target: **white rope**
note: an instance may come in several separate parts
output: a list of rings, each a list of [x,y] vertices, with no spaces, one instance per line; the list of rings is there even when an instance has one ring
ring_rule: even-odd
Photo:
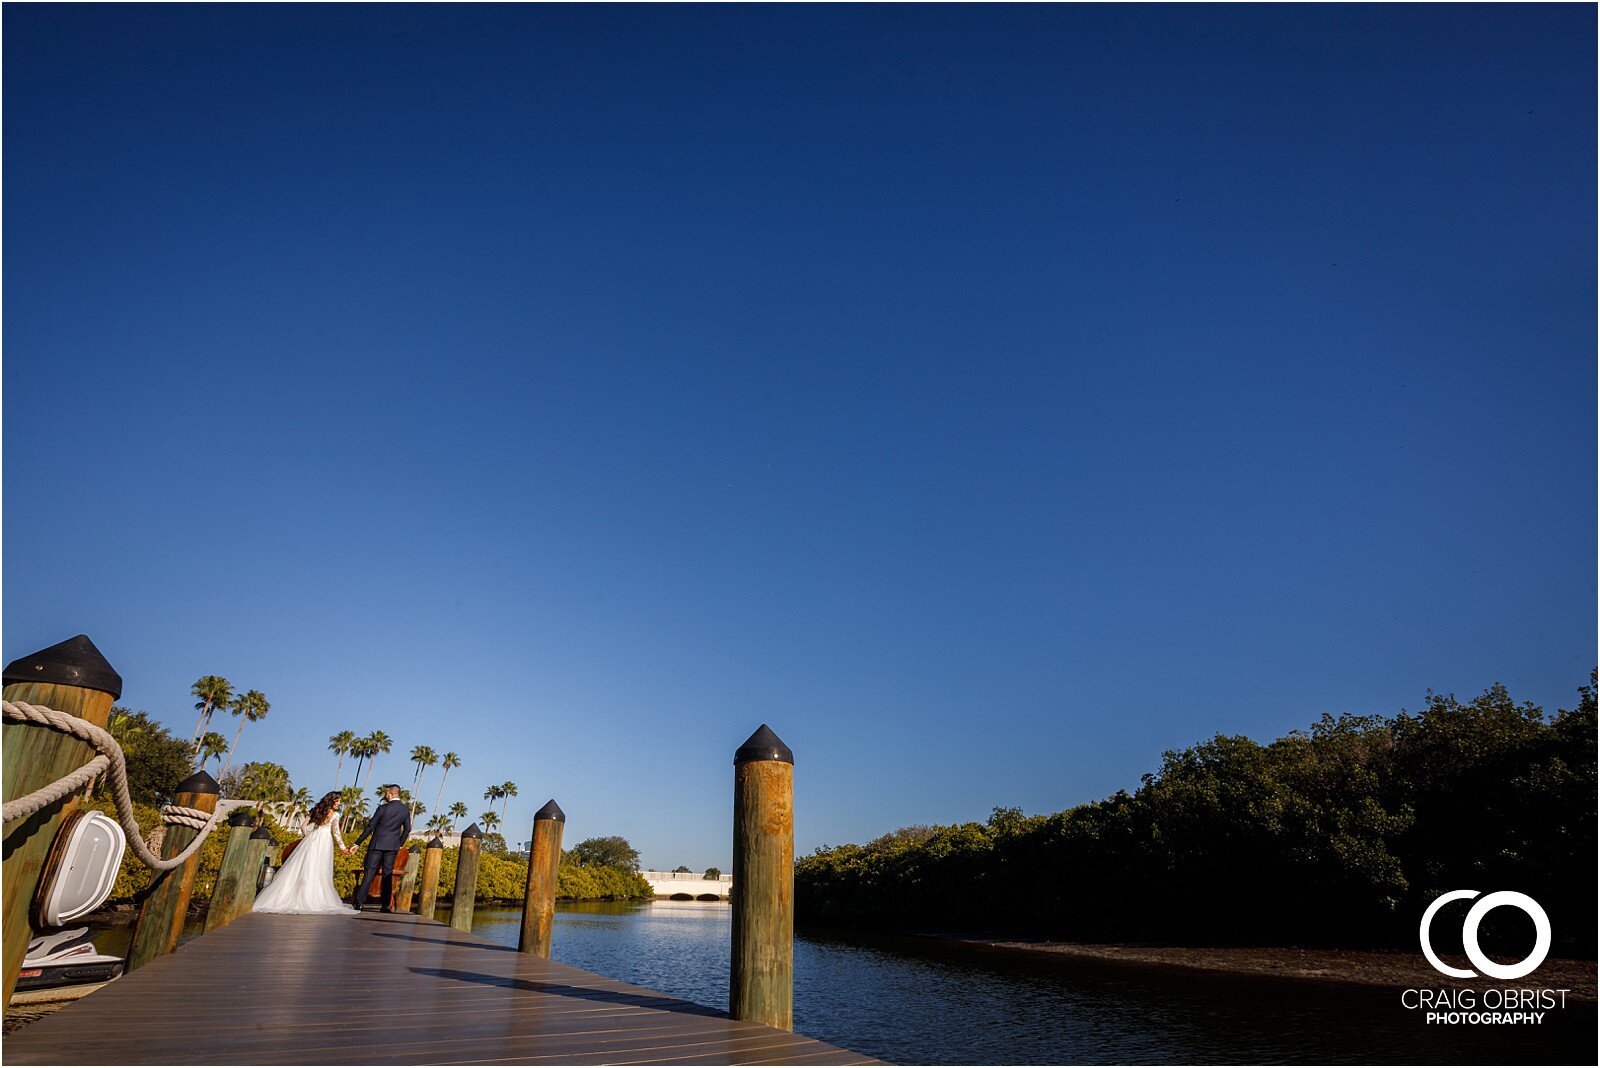
[[[46,786],[3,805],[3,823],[30,816],[72,794],[104,772],[109,783],[119,819],[137,859],[153,869],[164,872],[179,867],[197,851],[218,823],[218,816],[193,808],[171,805],[161,808],[162,823],[146,841],[139,827],[128,788],[125,758],[120,746],[109,732],[84,719],[49,708],[20,702],[0,702],[6,720],[51,728],[81,739],[97,749],[97,755],[79,769]],[[156,855],[168,825],[195,827],[199,832],[180,854],[165,860]]]

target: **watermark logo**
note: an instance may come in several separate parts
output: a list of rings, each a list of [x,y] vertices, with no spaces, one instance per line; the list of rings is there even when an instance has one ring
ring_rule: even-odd
[[[1480,892],[1475,890],[1456,890],[1443,894],[1431,903],[1422,916],[1419,926],[1419,941],[1424,956],[1438,972],[1454,978],[1474,978],[1481,974],[1504,980],[1520,979],[1534,971],[1545,959],[1551,946],[1551,929],[1549,919],[1542,906],[1530,896],[1516,891],[1502,890],[1483,896],[1469,910],[1462,929],[1462,941],[1466,956],[1479,971],[1451,967],[1440,960],[1430,944],[1430,926],[1441,906],[1456,900],[1479,898]],[[1479,945],[1478,932],[1483,919],[1492,909],[1502,906],[1514,907],[1523,911],[1535,923],[1536,935],[1534,948],[1522,961],[1509,965],[1499,964],[1486,956]]]

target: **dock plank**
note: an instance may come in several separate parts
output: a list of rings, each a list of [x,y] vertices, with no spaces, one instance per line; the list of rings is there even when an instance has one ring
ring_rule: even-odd
[[[348,916],[246,915],[6,1038],[7,1064],[869,1064],[877,1062],[838,1047],[754,1023],[731,1020],[720,1011],[512,950],[415,915],[352,914]]]

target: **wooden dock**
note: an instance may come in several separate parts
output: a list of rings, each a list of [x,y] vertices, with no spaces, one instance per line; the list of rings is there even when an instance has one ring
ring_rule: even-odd
[[[730,1020],[725,1013],[529,955],[409,914],[343,916],[245,915],[5,1038],[4,1058],[7,1064],[798,1064],[833,1065],[878,1063],[858,1054],[760,1024]]]

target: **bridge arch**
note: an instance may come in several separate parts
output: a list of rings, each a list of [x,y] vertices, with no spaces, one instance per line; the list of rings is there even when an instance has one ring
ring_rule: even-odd
[[[732,879],[731,875],[722,875],[715,879],[707,879],[701,874],[690,872],[671,872],[651,870],[643,870],[638,873],[649,883],[656,898],[679,901],[714,901],[727,899],[731,896]]]

